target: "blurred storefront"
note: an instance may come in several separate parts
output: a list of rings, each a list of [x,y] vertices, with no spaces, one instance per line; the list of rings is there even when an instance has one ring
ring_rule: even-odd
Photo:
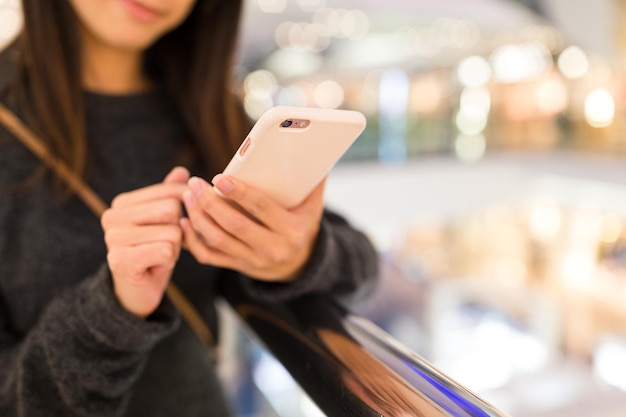
[[[478,160],[489,150],[542,150],[558,148],[621,153],[620,133],[623,129],[622,119],[624,95],[622,60],[573,44],[547,20],[512,2],[483,0],[469,6],[458,1],[448,0],[436,5],[419,2],[361,6],[357,9],[323,7],[326,2],[316,1],[305,2],[269,1],[249,4],[248,23],[251,41],[245,43],[241,73],[246,110],[254,119],[270,106],[278,104],[352,108],[361,110],[370,117],[368,130],[349,155],[353,159],[378,159],[383,163],[404,161],[408,158],[436,153],[453,153],[463,160]],[[591,22],[591,30],[603,28],[602,22]],[[619,40],[616,24],[614,44]]]
[[[345,213],[376,240],[384,262],[384,280],[375,297],[358,308],[362,312],[413,349],[514,416],[588,416],[609,417],[626,415],[626,251],[626,175],[623,167],[625,138],[624,25],[626,1],[479,1],[401,2],[261,1],[248,3],[249,41],[244,43],[240,73],[247,112],[254,118],[275,104],[353,108],[368,115],[368,128],[330,177],[327,195],[329,204]],[[268,26],[273,36],[261,34]]]

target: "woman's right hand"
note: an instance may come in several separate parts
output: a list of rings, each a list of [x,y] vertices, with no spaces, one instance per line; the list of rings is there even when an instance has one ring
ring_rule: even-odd
[[[105,239],[108,251],[107,260],[112,275],[114,292],[122,306],[131,313],[141,318],[145,318],[155,311],[162,299],[181,251],[182,239],[182,231],[179,223],[182,216],[182,195],[188,188],[189,173],[186,169],[179,167],[172,170],[162,183],[118,195],[113,201],[111,207],[102,216],[101,223],[105,233]]]

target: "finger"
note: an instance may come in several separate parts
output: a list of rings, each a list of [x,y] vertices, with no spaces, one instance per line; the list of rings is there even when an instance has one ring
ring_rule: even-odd
[[[258,223],[244,214],[219,195],[210,187],[206,187],[202,193],[195,197],[195,201],[186,200],[186,206],[193,224],[194,218],[191,213],[200,213],[204,212],[204,216],[212,218],[216,224],[226,232],[244,243],[248,246],[256,249],[263,248],[270,242],[275,239],[275,233],[267,228],[266,226]],[[189,197],[189,193],[184,196]]]
[[[228,196],[229,200],[235,193],[234,201],[248,212],[252,212],[253,217],[262,218],[262,224],[275,235],[282,238],[274,241],[277,243],[271,247],[263,242],[271,236],[259,235],[252,227],[250,235],[245,237],[252,242],[258,242],[253,238],[259,238],[263,240],[260,244],[260,250],[272,259],[282,258],[280,254],[284,253],[284,244],[299,246],[305,245],[318,233],[320,220],[323,210],[323,200],[325,184],[325,179],[318,184],[301,205],[291,210],[287,210],[275,203],[261,192],[238,181],[219,174],[214,180],[217,188],[226,180],[232,180],[232,189]],[[213,214],[217,222],[228,231],[232,230],[230,226],[223,222],[228,221],[227,217],[221,217],[222,211],[217,211]],[[239,236],[242,232],[238,232],[235,236]],[[224,194],[224,190],[220,191]]]
[[[203,242],[202,238],[193,228],[189,219],[181,219],[181,227],[183,230],[183,240],[185,246],[198,262],[207,265],[235,270],[252,277],[269,281],[287,281],[281,277],[285,275],[275,269],[269,261],[262,258],[256,257],[252,259],[242,259],[231,256],[217,249],[209,247]]]
[[[182,202],[182,195],[188,188],[186,184],[182,183],[163,183],[152,185],[147,187],[121,194],[114,198],[111,207],[126,207],[135,205],[139,203],[143,203],[156,200],[165,199],[176,199],[180,202]]]
[[[218,250],[233,257],[241,259],[250,259],[253,255],[251,248],[235,236],[231,235],[226,231],[209,215],[201,208],[200,204],[193,204],[193,198],[189,190],[184,196],[185,203],[190,222],[195,232],[199,234],[207,246]]]
[[[177,225],[179,220],[182,216],[182,208],[180,202],[175,199],[167,199],[160,201],[157,205],[153,202],[139,204],[127,207],[109,209],[105,211],[101,219],[101,224],[106,233],[110,229],[121,226],[158,225],[172,224]]]
[[[112,250],[108,252],[107,259],[111,272],[124,271],[124,275],[133,279],[139,279],[144,276],[148,269],[161,266],[171,269],[175,264],[178,256],[178,252],[174,246],[167,242],[155,242],[137,246],[118,248]]]
[[[182,218],[180,222],[181,228],[183,231],[183,240],[186,248],[194,257],[198,262],[205,265],[209,265],[222,268],[238,269],[240,262],[217,249],[208,247],[198,233],[193,228],[189,219]]]
[[[189,179],[190,175],[188,170],[184,167],[179,166],[172,169],[165,178],[163,182],[166,184],[173,184],[177,183],[182,184],[186,183]]]
[[[115,228],[105,233],[105,240],[107,247],[126,246],[134,246],[162,241],[169,242],[175,245],[180,245],[182,240],[182,231],[179,225],[159,225],[137,226],[132,226],[121,228]]]
[[[275,202],[262,192],[239,181],[229,176],[219,174],[211,180],[219,192],[225,197],[235,202],[249,214],[254,218],[272,230],[278,230],[287,210]]]

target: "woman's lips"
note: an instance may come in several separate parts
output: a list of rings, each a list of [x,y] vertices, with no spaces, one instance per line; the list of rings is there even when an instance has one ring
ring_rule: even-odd
[[[155,9],[133,0],[120,0],[128,13],[138,20],[145,22],[150,22],[155,20],[160,17],[162,13]]]

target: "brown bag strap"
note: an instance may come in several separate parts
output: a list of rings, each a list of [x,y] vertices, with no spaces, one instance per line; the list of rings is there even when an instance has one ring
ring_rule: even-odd
[[[108,206],[91,187],[86,184],[80,177],[70,170],[64,162],[53,155],[35,133],[2,104],[0,102],[0,123],[4,124],[11,133],[19,140],[50,169],[71,188],[94,213],[99,219]],[[215,340],[210,329],[195,308],[176,285],[171,280],[166,290],[166,292],[170,299],[180,312],[183,318],[194,332],[200,341],[208,348],[213,349],[215,345]]]

